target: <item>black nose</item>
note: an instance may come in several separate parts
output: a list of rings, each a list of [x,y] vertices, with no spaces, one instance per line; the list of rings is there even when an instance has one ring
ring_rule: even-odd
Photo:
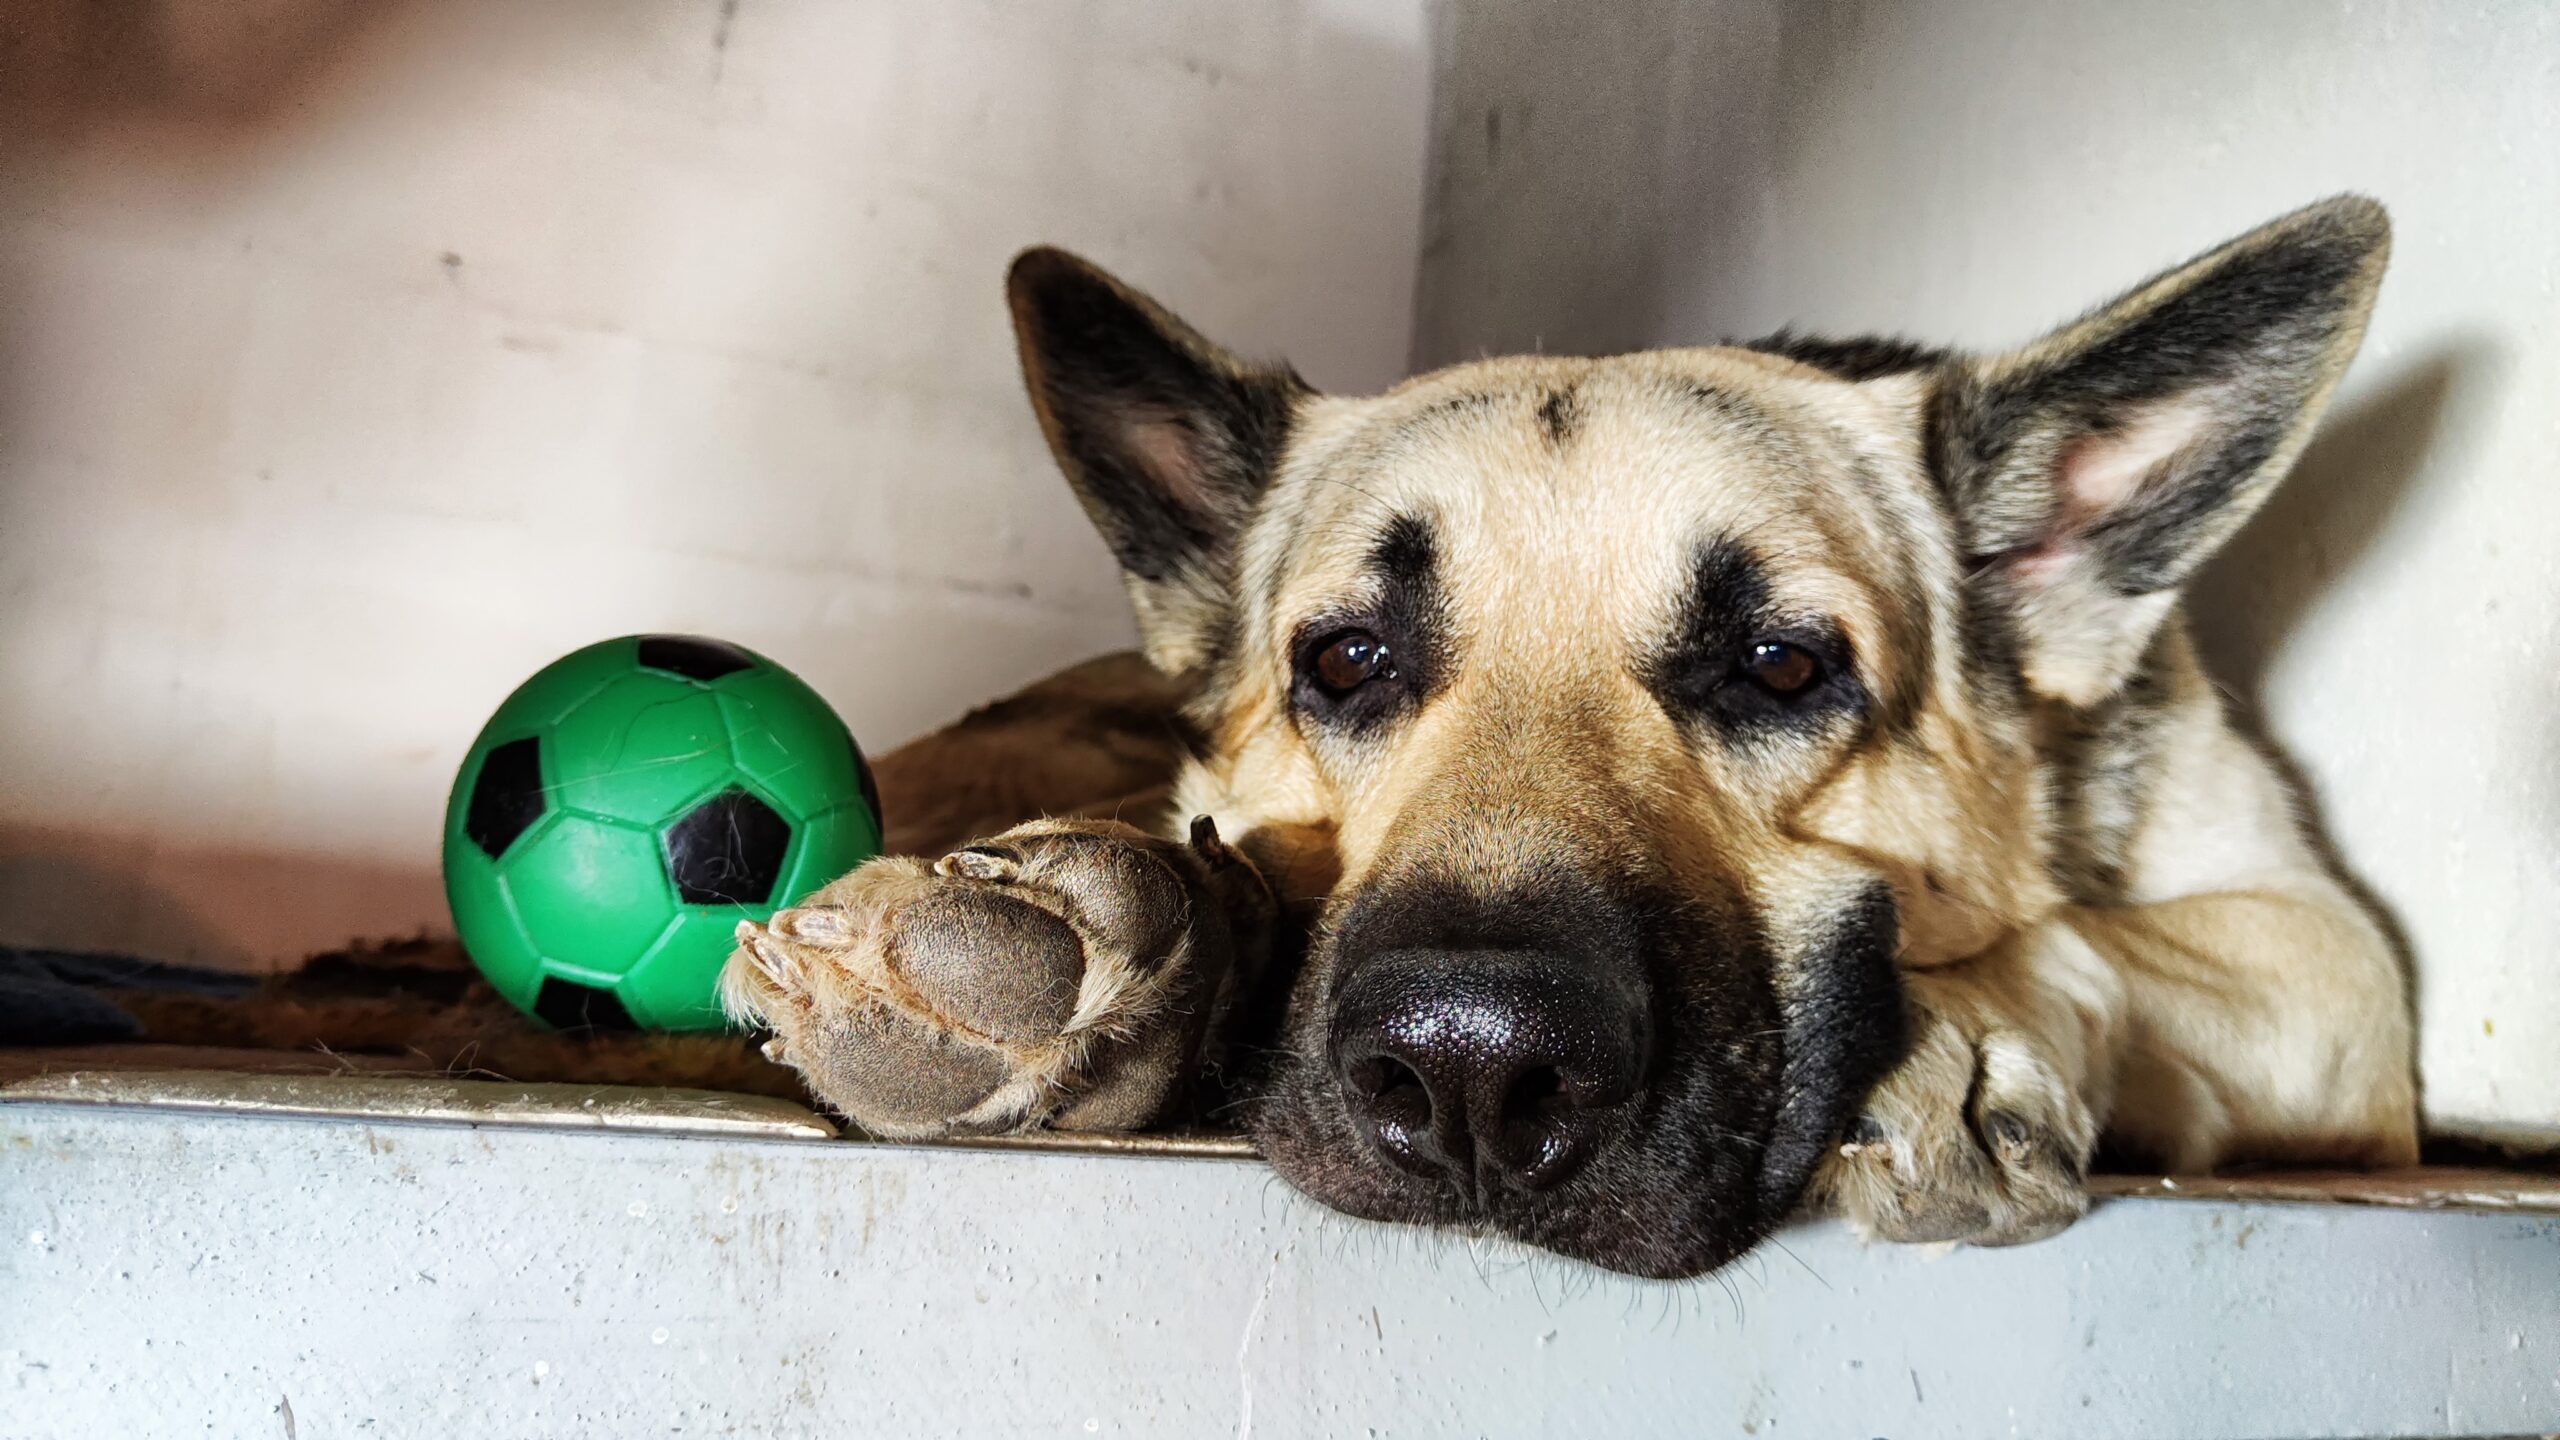
[[[1453,1185],[1480,1204],[1497,1191],[1537,1191],[1561,1183],[1587,1160],[1642,1082],[1651,1036],[1643,988],[1622,966],[1584,964],[1559,954],[1495,949],[1419,949],[1363,958],[1338,993],[1333,1018],[1333,1058],[1353,1124],[1380,1155],[1406,1172]]]

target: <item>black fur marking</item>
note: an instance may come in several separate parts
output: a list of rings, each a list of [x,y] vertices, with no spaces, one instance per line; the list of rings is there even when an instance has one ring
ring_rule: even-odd
[[[2008,597],[1986,578],[1969,573],[1959,577],[1952,618],[1960,667],[1976,694],[2012,706],[2023,704],[2026,696],[2021,641]],[[1940,481],[1929,493],[1951,535],[1961,537],[1967,532],[1963,517],[1955,512],[1954,498],[1944,481],[1945,427],[1950,417],[1948,405],[1930,402],[1922,412],[1921,452]]]
[[[1686,400],[1710,411],[1731,426],[1750,433],[1756,438],[1764,438],[1776,432],[1767,413],[1745,396],[1694,381],[1684,381],[1682,387]]]
[[[2155,793],[2161,761],[2159,728],[2169,702],[2170,630],[2161,632],[2119,692],[2086,710],[2054,705],[2044,717],[2038,749],[2049,761],[2055,846],[2051,869],[2072,900],[2085,906],[2123,903],[2125,871],[2134,839],[2146,814],[2145,801]]]
[[[1427,588],[1435,584],[1437,542],[1431,525],[1415,517],[1406,514],[1392,520],[1371,549],[1371,563],[1390,587],[1411,590]]]
[[[1900,920],[1889,888],[1880,883],[1867,888],[1840,909],[1822,952],[1797,961],[1795,981],[1782,1005],[1786,1046],[1780,1109],[1759,1177],[1762,1222],[1773,1229],[1792,1212],[1822,1159],[1861,1109],[1867,1095],[1902,1059],[1908,1047],[1908,1022],[1894,959]]]
[[[1418,427],[1452,417],[1483,413],[1496,407],[1504,398],[1487,391],[1464,392],[1435,401],[1409,417],[1403,424],[1412,427]]]
[[[1405,514],[1390,521],[1370,549],[1369,568],[1377,580],[1375,598],[1367,604],[1323,613],[1299,623],[1292,640],[1292,704],[1297,717],[1331,731],[1355,737],[1370,735],[1393,720],[1414,713],[1437,692],[1447,671],[1449,642],[1446,600],[1438,574],[1437,538],[1428,521]],[[1386,646],[1392,670],[1343,696],[1329,694],[1315,679],[1316,658],[1338,638],[1355,630],[1373,635]]]
[[[1986,577],[1967,576],[1959,586],[1954,617],[1964,673],[1979,694],[2001,698],[2011,704],[2022,703],[2026,696],[2023,649],[2011,598]]]
[[[1690,406],[1707,412],[1718,425],[1720,437],[1752,448],[1755,460],[1799,477],[1807,466],[1801,438],[1793,427],[1778,420],[1751,397],[1691,380],[1680,381],[1681,398]]]
[[[1550,391],[1537,409],[1538,420],[1548,440],[1554,445],[1561,446],[1571,438],[1579,423],[1579,409],[1574,389],[1569,386]]]
[[[1827,618],[1788,612],[1776,604],[1761,564],[1735,541],[1721,538],[1700,546],[1692,562],[1692,579],[1671,633],[1641,666],[1641,677],[1670,713],[1738,744],[1783,735],[1811,738],[1832,732],[1845,718],[1864,716],[1868,698],[1837,626]],[[1780,696],[1754,682],[1741,667],[1751,645],[1763,639],[1777,639],[1812,653],[1824,668],[1821,678],[1797,694]]]
[[[1780,356],[1827,372],[1847,381],[1863,381],[1888,375],[1939,368],[1954,357],[1949,350],[1897,337],[1865,337],[1835,338],[1802,334],[1783,328],[1770,335],[1738,343],[1741,348]]]

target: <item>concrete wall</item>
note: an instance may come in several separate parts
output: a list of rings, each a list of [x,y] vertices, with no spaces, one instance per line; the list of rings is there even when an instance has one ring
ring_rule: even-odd
[[[110,946],[249,964],[443,919],[434,854],[443,794],[465,744],[512,684],[574,645],[634,629],[693,629],[750,643],[803,672],[872,746],[890,745],[1018,682],[1130,638],[1112,567],[1051,467],[1021,399],[998,287],[1014,248],[1057,240],[1123,269],[1245,348],[1287,352],[1319,383],[1362,388],[1395,379],[1407,352],[1428,90],[1420,0],[895,5],[814,0],[268,0],[222,5],[23,0],[0,25],[0,903],[0,941]]]
[[[1887,330],[1992,347],[2018,342],[2153,270],[2294,205],[2345,188],[2373,192],[2395,210],[2396,256],[2364,354],[2295,478],[2202,583],[2196,607],[2211,660],[2300,766],[2344,856],[2405,934],[2418,972],[2427,1112],[2444,1130],[2547,1143],[2560,1138],[2560,527],[2560,8],[2512,3],[2013,4],[2000,0],[1627,0],[1573,7],[1489,0],[1447,13],[1416,354],[1427,365],[1492,349],[1602,350],[1764,333],[1784,323],[1853,333]]]

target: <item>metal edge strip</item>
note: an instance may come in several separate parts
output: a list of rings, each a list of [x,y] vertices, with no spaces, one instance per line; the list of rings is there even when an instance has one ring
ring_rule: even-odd
[[[805,1107],[780,1099],[715,1091],[352,1075],[275,1075],[203,1070],[137,1071],[61,1071],[0,1084],[0,1103],[43,1103],[172,1109],[203,1113],[280,1115],[432,1123],[791,1139],[833,1139],[839,1128]]]
[[[746,1138],[870,1140],[801,1105],[775,1098],[705,1090],[362,1075],[282,1075],[203,1070],[58,1072],[0,1083],[0,1102],[123,1106],[184,1111]],[[2560,1175],[2518,1170],[2424,1167],[2405,1171],[2265,1171],[2223,1176],[2092,1175],[2087,1182],[2092,1198],[2213,1200],[2254,1203],[2327,1204],[2560,1215]],[[1261,1154],[1248,1137],[1230,1132],[1188,1130],[1138,1133],[1053,1132],[919,1142],[925,1148],[1040,1154],[1255,1161]]]

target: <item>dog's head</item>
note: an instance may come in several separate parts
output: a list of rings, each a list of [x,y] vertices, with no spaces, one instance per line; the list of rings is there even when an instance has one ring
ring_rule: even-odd
[[[2163,275],[2021,352],[1985,359],[1890,344],[1793,341],[1590,359],[1520,358],[1461,365],[1360,400],[1317,395],[1287,370],[1244,364],[1090,265],[1049,249],[1019,259],[1010,288],[1034,405],[1068,476],[1123,567],[1151,658],[1200,677],[1209,747],[1189,798],[1251,837],[1280,884],[1329,894],[1290,999],[1253,1127],[1276,1166],[1304,1191],[1359,1216],[1485,1228],[1625,1272],[1676,1277],[1722,1265],[1780,1224],[1902,1044],[1897,965],[1966,956],[2057,905],[2055,818],[2037,764],[2038,727],[2118,695],[2162,638],[2180,585],[2282,475],[2357,344],[2388,247],[2381,208],[2349,197],[2311,207]]]

